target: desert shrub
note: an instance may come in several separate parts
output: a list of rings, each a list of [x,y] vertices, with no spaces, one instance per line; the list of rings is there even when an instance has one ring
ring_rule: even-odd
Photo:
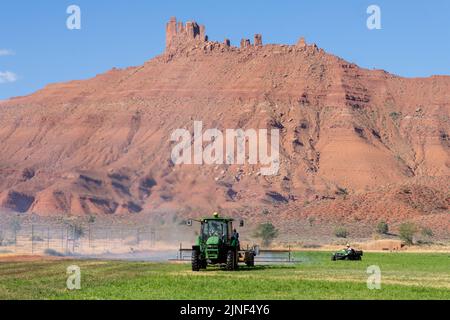
[[[35,235],[31,237],[30,240],[36,242],[42,242],[45,240],[40,236]]]
[[[313,217],[308,217],[308,222],[311,228],[312,227],[313,227],[315,220],[315,218]]]
[[[402,114],[398,112],[391,112],[390,115],[391,118],[396,121],[397,120],[402,116]]]
[[[319,244],[305,244],[301,246],[302,248],[311,249],[317,249],[323,247]]]
[[[21,222],[19,218],[17,217],[10,222],[10,226],[14,233],[14,242],[16,245],[17,241],[17,234],[22,228]]]
[[[77,223],[73,225],[74,235],[75,239],[79,239],[85,235],[85,232],[83,227],[82,224],[78,223]]]
[[[263,223],[258,226],[258,227],[254,235],[256,237],[262,239],[263,245],[265,246],[269,246],[272,242],[278,235],[278,231],[272,223]]]
[[[417,232],[417,228],[415,224],[411,222],[406,222],[402,224],[401,224],[399,228],[399,235],[402,240],[407,244],[413,244],[414,240],[414,237]]]
[[[88,219],[88,223],[90,224],[94,224],[96,221],[96,216],[94,215],[89,215]]]
[[[429,237],[430,238],[434,236],[434,234],[431,228],[427,227],[422,227],[421,230],[421,234],[426,237]]]
[[[22,226],[21,227],[21,222],[18,218],[14,218],[11,222],[10,224],[11,228],[14,232],[17,232],[21,230]]]
[[[341,238],[347,238],[349,234],[349,232],[343,227],[339,227],[335,229],[334,233],[336,237]]]
[[[75,221],[66,221],[66,223],[69,229],[70,234],[72,234],[74,238],[74,240],[77,240],[81,238],[85,235],[85,231],[83,226],[81,222]]]
[[[377,224],[376,229],[377,233],[380,234],[388,234],[389,230],[389,227],[386,221],[381,221]]]
[[[270,210],[268,208],[264,208],[262,211],[263,216],[264,215],[266,215],[270,214]]]
[[[50,256],[61,257],[65,255],[53,249],[51,249],[49,248],[44,251],[45,256],[46,255]]]
[[[343,196],[345,200],[345,198],[349,195],[349,193],[348,189],[344,188],[338,186],[337,188],[336,195]]]

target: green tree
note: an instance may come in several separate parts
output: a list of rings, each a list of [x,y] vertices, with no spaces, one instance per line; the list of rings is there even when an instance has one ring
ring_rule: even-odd
[[[411,245],[414,241],[414,237],[417,232],[417,227],[414,223],[410,222],[406,222],[402,224],[401,224],[399,228],[399,235],[402,240],[407,244]]]
[[[94,224],[96,221],[96,216],[94,215],[89,215],[88,219],[88,223],[90,224]]]
[[[264,247],[265,246],[269,246],[275,238],[277,238],[279,232],[272,223],[263,223],[258,226],[258,227],[254,235],[256,237],[262,239]]]
[[[337,228],[336,228],[334,233],[336,237],[341,238],[347,238],[349,234],[349,232],[343,227],[339,227]]]
[[[84,236],[85,234],[84,226],[83,225],[80,221],[73,219],[67,219],[65,222],[66,225],[72,233],[74,240],[78,240]]]
[[[382,234],[388,234],[389,230],[389,227],[386,221],[380,221],[377,225],[376,229],[377,233]]]
[[[21,222],[19,217],[16,217],[11,221],[10,226],[13,231],[14,235],[14,242],[16,245],[17,241],[17,234],[22,228]]]
[[[428,227],[422,227],[421,234],[426,237],[432,238],[434,235],[434,233],[432,229]]]

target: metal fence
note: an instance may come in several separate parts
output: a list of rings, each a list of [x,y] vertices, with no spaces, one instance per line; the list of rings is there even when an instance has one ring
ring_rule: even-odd
[[[53,254],[87,254],[120,253],[143,250],[154,248],[157,240],[157,235],[155,229],[151,227],[102,226],[90,225],[82,227],[67,225],[54,226],[35,224],[31,224],[19,228],[0,226],[0,253],[29,254],[40,254],[44,253]]]

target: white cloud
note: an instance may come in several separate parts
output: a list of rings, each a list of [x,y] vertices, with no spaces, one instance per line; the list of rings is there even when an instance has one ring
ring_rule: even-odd
[[[18,78],[16,74],[12,72],[8,71],[2,72],[1,70],[0,73],[0,84],[5,83],[11,83],[16,82]]]
[[[0,49],[0,56],[10,56],[15,54],[12,50],[6,49]]]

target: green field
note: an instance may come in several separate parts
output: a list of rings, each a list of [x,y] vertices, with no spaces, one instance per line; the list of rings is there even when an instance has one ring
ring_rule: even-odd
[[[322,252],[304,252],[295,254],[302,262],[296,265],[274,266],[258,266],[254,269],[241,268],[239,272],[228,272],[214,268],[198,273],[191,273],[189,264],[180,264],[106,261],[70,260],[27,262],[0,262],[0,299],[225,299],[413,299],[450,299],[450,254],[408,253],[367,253],[362,262],[352,261],[330,262],[330,254]],[[71,265],[79,265],[82,275],[81,290],[71,291],[66,289],[66,268]],[[368,290],[366,282],[368,275],[365,270],[371,265],[378,265],[382,272],[382,290]]]

